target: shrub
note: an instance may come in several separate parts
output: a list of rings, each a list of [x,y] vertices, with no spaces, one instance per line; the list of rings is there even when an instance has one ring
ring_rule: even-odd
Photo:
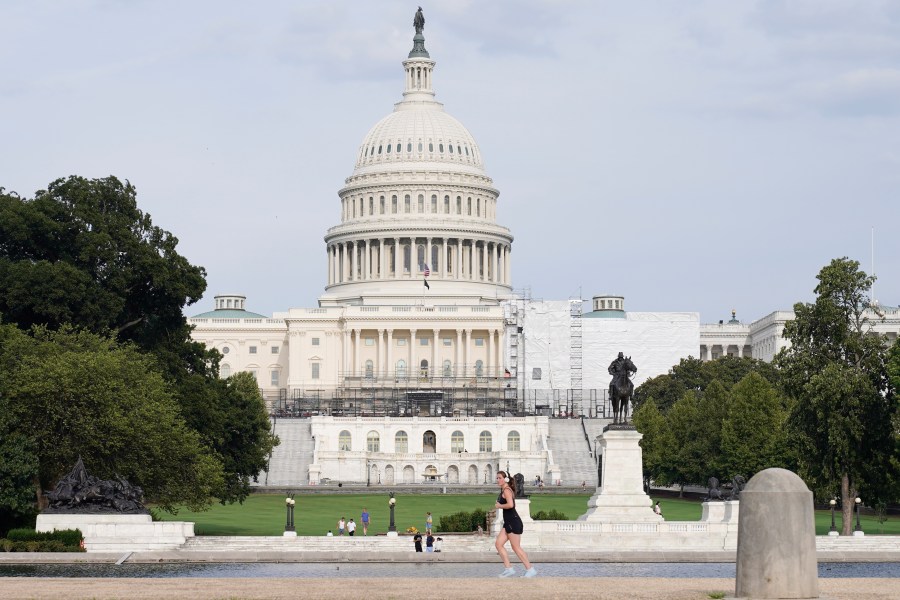
[[[440,517],[439,528],[441,532],[471,532],[477,529],[479,525],[484,527],[486,520],[486,512],[481,509],[477,509],[471,512],[460,512],[445,516]]]
[[[21,528],[21,529],[11,529],[7,535],[8,540],[25,542],[32,541],[47,541],[56,540],[61,542],[65,546],[71,546],[78,547],[83,537],[82,533],[79,529],[65,530],[55,530],[51,532],[37,532],[31,529]]]
[[[563,513],[557,510],[553,509],[554,510],[546,511],[541,510],[531,516],[533,520],[569,520],[567,516]]]

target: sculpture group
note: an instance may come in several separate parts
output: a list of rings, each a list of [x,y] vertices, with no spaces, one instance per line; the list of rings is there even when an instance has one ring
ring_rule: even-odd
[[[102,480],[87,473],[80,456],[72,471],[58,482],[54,490],[47,492],[51,510],[55,512],[70,512],[93,513],[108,512],[131,513],[146,513],[143,503],[143,490],[138,486],[134,486],[118,475],[115,480]]]
[[[613,376],[609,388],[609,396],[612,403],[614,424],[626,424],[628,417],[628,408],[633,396],[634,386],[630,378],[636,373],[637,369],[630,357],[626,357],[620,351],[617,358],[608,366],[608,373]]]

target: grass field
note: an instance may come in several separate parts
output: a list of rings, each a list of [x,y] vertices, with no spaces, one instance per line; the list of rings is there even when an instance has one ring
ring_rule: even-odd
[[[197,535],[281,535],[285,522],[285,507],[283,495],[253,494],[244,503],[224,506],[216,504],[207,512],[195,513],[182,508],[176,515],[155,510],[154,514],[161,520],[194,521]],[[386,495],[357,494],[325,495],[317,494],[305,496],[299,493],[295,498],[295,524],[298,535],[324,535],[329,529],[335,532],[339,517],[353,518],[358,524],[363,507],[368,507],[371,521],[369,535],[386,533],[389,523],[389,512]],[[420,495],[398,496],[394,521],[400,533],[412,526],[424,531],[426,511],[433,513],[435,531],[439,530],[440,516],[463,511],[470,511],[480,508],[486,511],[492,510],[497,495],[486,494],[482,495]],[[589,495],[536,495],[531,496],[531,512],[558,510],[572,520],[586,512]],[[671,521],[698,521],[701,515],[701,505],[698,501],[660,498],[664,519]],[[863,515],[861,519],[863,530],[868,534],[885,534],[900,535],[900,518],[893,516],[882,525],[873,517]],[[816,511],[816,532],[821,535],[827,533],[830,527],[830,511]],[[836,524],[840,529],[840,515]],[[359,525],[358,536],[363,533]]]

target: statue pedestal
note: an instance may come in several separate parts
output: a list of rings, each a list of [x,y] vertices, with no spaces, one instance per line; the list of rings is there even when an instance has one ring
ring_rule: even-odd
[[[96,513],[90,514],[68,513],[42,513],[37,516],[36,531],[41,532],[70,529],[80,529],[84,537],[86,550],[90,552],[127,552],[174,549],[184,544],[187,538],[194,537],[194,523],[188,522],[158,521],[154,522],[149,514],[124,514]]]
[[[653,513],[651,498],[644,492],[642,472],[642,452],[639,443],[643,435],[632,428],[606,429],[600,437],[600,446],[602,454],[602,484],[588,502],[588,511],[579,517],[579,521],[642,523],[643,522],[656,523],[664,521],[662,516]]]

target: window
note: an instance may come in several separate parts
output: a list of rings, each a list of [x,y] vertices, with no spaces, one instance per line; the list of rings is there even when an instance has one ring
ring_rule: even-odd
[[[352,447],[352,440],[350,432],[346,430],[342,430],[339,435],[339,439],[338,442],[340,451],[350,451]]]
[[[436,213],[438,212],[437,203],[437,197],[436,195],[432,195],[431,200],[431,211],[432,213]]]
[[[417,263],[421,271],[424,271],[424,267],[426,259],[425,252],[425,245],[417,245]]]
[[[444,213],[449,214],[450,212],[450,197],[445,195],[444,202]]]
[[[249,354],[257,354],[257,346],[249,346]]]
[[[424,196],[420,194],[419,196],[418,194],[418,201],[417,205],[419,214],[420,213],[424,213],[425,212],[424,203]]]
[[[229,364],[225,363],[220,365],[220,377],[224,379],[230,377],[231,373],[231,368]]]
[[[320,363],[314,361],[311,365],[311,379],[317,380],[320,379]]]
[[[271,354],[278,354],[279,352],[279,346],[272,346],[271,349]]]
[[[410,195],[405,195],[404,200],[404,212],[406,213],[410,213],[411,211],[411,199]]]
[[[481,216],[481,206],[480,199],[476,199],[476,216]]]
[[[420,361],[420,377],[427,378],[429,375],[429,365],[428,360],[424,359]]]
[[[226,346],[222,348],[221,352],[225,355],[229,354],[230,350],[230,348]]]
[[[404,272],[409,273],[411,268],[411,245],[403,245],[403,262]]]
[[[443,346],[451,346],[452,344],[452,339],[450,338],[442,338],[442,342]]]
[[[509,431],[507,438],[507,451],[520,451],[520,434],[516,431]]]
[[[402,144],[398,143],[396,145],[396,152],[399,153],[401,152],[401,145]]]
[[[433,144],[432,142],[429,142],[428,148],[429,152],[433,153],[434,149]]]
[[[390,211],[394,214],[396,214],[398,210],[398,199],[396,195],[392,195],[392,211]]]
[[[443,363],[443,375],[444,377],[448,377],[452,376],[452,364],[450,360],[444,360]]]
[[[479,377],[483,376],[483,372],[484,370],[483,365],[483,361],[481,360],[477,360],[475,364],[475,373],[477,377]]]
[[[451,155],[452,154],[454,153],[454,148],[452,144],[448,144],[448,148]]]
[[[475,346],[481,347],[484,346],[484,338],[480,337],[476,338],[474,338]]]
[[[365,361],[365,377],[372,379],[374,372],[374,366],[373,361],[370,359]]]
[[[456,201],[456,214],[461,215],[462,213],[462,200],[460,196],[457,196]]]
[[[396,366],[396,375],[399,377],[406,377],[406,361],[402,359],[397,361]]]
[[[386,153],[389,154],[390,154],[392,149],[392,145],[391,144],[387,144],[386,147]]]
[[[271,386],[274,387],[278,387],[279,385],[279,371],[277,370],[271,370],[270,374],[271,378],[270,377]]]
[[[421,346],[428,346],[429,344],[429,339],[427,338],[420,338],[419,341]]]
[[[462,432],[457,430],[451,434],[451,452],[460,453],[464,451],[464,436]]]
[[[436,271],[436,267],[439,265],[440,249],[438,245],[434,244],[432,247],[431,265],[433,271]]]
[[[470,196],[467,200],[467,215],[470,216],[472,215],[472,200]]]
[[[367,452],[380,452],[380,438],[379,434],[375,431],[370,431],[367,435]]]
[[[385,197],[381,195],[380,200],[380,214],[384,214],[385,212]]]
[[[418,151],[421,152],[423,151],[423,145],[421,141],[418,144]]]
[[[395,452],[400,453],[408,453],[408,434],[404,431],[398,431],[395,435]]]
[[[397,346],[405,346],[407,345],[407,341],[406,338],[396,338]]]
[[[410,141],[407,145],[407,152],[411,152],[412,150],[412,145]]]
[[[374,198],[370,196],[369,201],[369,214],[370,216],[374,215]]]
[[[258,380],[258,374],[257,369],[248,369],[248,371],[254,379],[254,380]]]
[[[314,346],[319,346],[320,344],[320,338],[316,337],[312,337],[314,338],[311,338],[311,345]]]
[[[364,345],[367,346],[374,346],[375,344],[375,338],[370,337],[366,337],[365,339],[364,337]]]
[[[482,431],[479,437],[479,452],[492,452],[492,437],[490,431]]]

